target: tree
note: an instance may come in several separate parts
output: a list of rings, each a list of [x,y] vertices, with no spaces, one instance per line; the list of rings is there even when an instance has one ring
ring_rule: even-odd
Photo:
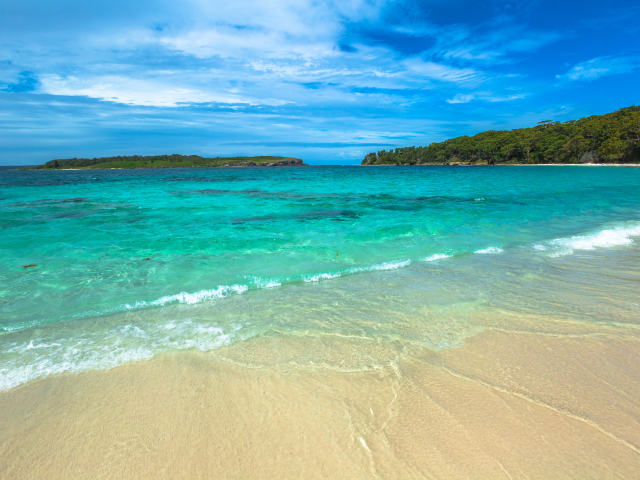
[[[536,127],[519,129],[508,131],[486,131],[473,136],[461,136],[438,143],[433,143],[426,147],[408,147],[387,151],[381,150],[377,156],[367,155],[364,164],[400,164],[447,163],[453,161],[461,161],[473,163],[478,160],[535,163],[571,163],[579,161],[587,155],[591,158],[607,162],[640,160],[640,107],[632,106],[607,114],[587,117],[562,123],[551,120],[540,121]]]

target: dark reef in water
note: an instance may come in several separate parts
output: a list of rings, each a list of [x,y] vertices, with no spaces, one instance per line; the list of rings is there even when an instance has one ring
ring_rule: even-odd
[[[507,164],[549,164],[640,163],[640,107],[633,106],[602,115],[596,115],[562,123],[549,120],[540,122],[535,127],[505,131],[486,131],[471,137],[461,136],[438,143],[433,143],[426,147],[405,147],[387,151],[383,150],[366,155],[361,165],[484,165]]]
[[[157,168],[223,167],[260,167],[289,166],[307,166],[302,160],[297,158],[273,156],[243,157],[223,157],[207,158],[195,155],[184,155],[175,154],[171,155],[141,156],[138,155],[128,156],[103,157],[90,159],[86,158],[60,159],[52,160],[42,165],[33,167],[29,169],[42,170],[71,169],[114,169]]]

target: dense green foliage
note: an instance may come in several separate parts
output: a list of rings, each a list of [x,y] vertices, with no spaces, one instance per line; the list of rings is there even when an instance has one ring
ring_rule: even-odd
[[[252,163],[260,165],[291,160],[298,160],[287,157],[268,156],[254,157],[226,157],[206,158],[194,155],[189,156],[175,154],[171,155],[141,156],[138,155],[128,156],[103,157],[90,159],[86,158],[60,159],[50,161],[32,169],[98,169],[121,168],[176,168],[199,167],[242,166]]]
[[[575,121],[559,122],[547,121],[539,122],[536,127],[506,131],[486,131],[471,137],[463,136],[432,144],[426,147],[408,147],[368,154],[363,161],[362,165],[406,164],[442,164],[457,163],[480,164],[512,164],[629,163],[640,162],[640,107],[631,106],[609,114],[592,116]]]

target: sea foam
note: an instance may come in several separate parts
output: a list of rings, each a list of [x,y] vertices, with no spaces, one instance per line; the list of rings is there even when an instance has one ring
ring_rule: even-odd
[[[442,254],[433,254],[433,255],[423,258],[422,261],[431,262],[439,260],[447,259],[452,257],[452,255]]]
[[[402,268],[409,266],[413,262],[409,259],[407,260],[402,260],[385,262],[380,264],[375,264],[367,266],[359,267],[354,267],[346,270],[350,273],[353,273],[375,271],[394,270]]]
[[[245,339],[252,336],[252,332],[242,332],[243,326],[239,324],[221,326],[187,320],[177,321],[115,326],[106,330],[98,329],[93,331],[85,328],[76,328],[72,331],[66,330],[47,342],[40,338],[12,342],[4,345],[2,369],[0,367],[0,391],[8,390],[28,381],[59,373],[78,373],[91,370],[107,370],[128,362],[149,359],[159,353],[172,350],[197,349],[203,351],[213,350],[229,344],[238,339]],[[70,330],[74,325],[66,325]]]
[[[505,251],[501,248],[493,246],[482,249],[477,250],[473,253],[482,254],[497,254],[502,253]]]
[[[323,273],[312,275],[305,275],[302,277],[303,281],[308,283],[311,282],[317,282],[321,280],[325,280],[337,278],[341,276],[341,274],[337,272],[333,273]]]
[[[214,289],[208,289],[202,290],[192,293],[183,292],[176,294],[164,296],[156,300],[150,301],[139,301],[132,305],[126,304],[124,309],[133,309],[151,306],[162,306],[175,302],[179,303],[194,304],[213,299],[223,298],[233,293],[240,294],[248,291],[248,286],[239,284],[241,285],[221,286]]]
[[[550,250],[549,257],[558,257],[571,254],[576,250],[593,250],[597,248],[608,248],[632,244],[634,240],[630,237],[640,236],[640,225],[631,225],[633,226],[619,227],[602,230],[596,233],[556,239],[549,242]]]
[[[256,276],[245,276],[251,282],[249,283],[259,289],[266,288],[273,288],[278,287],[282,285],[282,281],[278,279],[272,278],[267,278]]]

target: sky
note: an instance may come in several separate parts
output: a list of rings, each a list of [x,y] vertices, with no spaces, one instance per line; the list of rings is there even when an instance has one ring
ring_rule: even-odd
[[[0,165],[40,164],[55,158],[94,157],[117,155],[193,154],[205,156],[278,155],[299,157],[311,164],[359,164],[368,152],[406,146],[421,146],[461,135],[532,126],[543,120],[566,121],[640,104],[640,5],[639,1],[459,0],[336,0],[237,0],[233,2],[205,0],[56,0],[0,0]]]

